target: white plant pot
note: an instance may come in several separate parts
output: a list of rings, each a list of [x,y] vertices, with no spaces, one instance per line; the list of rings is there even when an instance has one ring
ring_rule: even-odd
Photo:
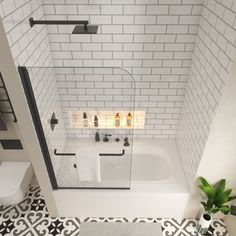
[[[203,235],[207,232],[208,229],[211,224],[212,220],[211,216],[205,213],[203,214],[202,214],[199,220],[197,227],[197,232]]]

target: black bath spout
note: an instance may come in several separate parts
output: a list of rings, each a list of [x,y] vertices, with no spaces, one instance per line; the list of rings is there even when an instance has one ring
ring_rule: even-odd
[[[108,142],[109,141],[108,137],[113,136],[110,134],[105,134],[105,136],[103,140],[104,142]]]

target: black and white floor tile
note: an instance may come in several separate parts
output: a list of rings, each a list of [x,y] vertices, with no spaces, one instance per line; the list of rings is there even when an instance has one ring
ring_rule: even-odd
[[[45,236],[43,235],[52,236],[79,236],[80,226],[80,222],[122,222],[145,223],[161,223],[163,232],[163,236],[198,236],[196,231],[197,219],[186,219],[178,220],[174,219],[158,218],[97,218],[93,217],[85,218],[64,218],[66,217],[54,218],[49,216],[45,202],[38,186],[30,186],[27,194],[24,200],[20,204],[6,207],[0,205],[0,236]],[[218,236],[228,236],[223,220],[214,220],[212,224],[213,235]]]

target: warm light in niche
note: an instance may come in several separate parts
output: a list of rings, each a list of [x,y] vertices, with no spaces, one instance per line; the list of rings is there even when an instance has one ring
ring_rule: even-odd
[[[99,129],[133,129],[131,128],[138,129],[143,129],[144,127],[145,115],[145,111],[137,111],[131,112],[132,118],[132,124],[129,128],[127,125],[127,116],[129,112],[129,111],[68,111],[70,128],[76,128],[80,129],[82,128],[86,129],[90,128]],[[117,112],[118,113],[120,114],[120,127],[115,127],[115,120],[114,118]],[[84,127],[83,122],[83,113],[86,112],[88,120],[88,127]],[[98,119],[98,127],[95,127],[94,122],[95,115],[97,115]]]

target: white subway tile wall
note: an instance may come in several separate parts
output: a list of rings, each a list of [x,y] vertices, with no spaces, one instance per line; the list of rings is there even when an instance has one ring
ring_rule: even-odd
[[[224,86],[227,82],[231,66],[236,53],[236,1],[230,0],[221,1],[215,0],[209,0],[204,2],[202,14],[200,19],[199,30],[197,37],[190,74],[187,85],[182,114],[180,120],[177,136],[177,142],[183,165],[189,186],[191,186],[193,181],[207,140],[211,127],[212,121],[219,103]]]
[[[38,19],[44,19],[42,4],[40,1],[30,0],[2,0],[0,3],[0,14],[7,36],[8,40],[16,66],[37,67],[45,66],[48,67],[53,67],[46,28],[45,26],[30,27],[28,18],[32,16]],[[64,149],[65,135],[62,114],[60,107],[60,103],[56,83],[54,70],[51,68],[46,69],[40,68],[29,68],[30,76],[36,99],[43,126],[51,155],[53,164],[56,172],[59,166],[59,158],[54,158],[53,151],[54,148],[58,148],[58,150]],[[52,133],[49,121],[53,112],[55,112],[59,120],[59,124]]]
[[[92,129],[81,129],[81,125],[83,121],[82,113],[86,112],[91,127],[96,113],[98,116],[100,133],[104,134],[108,132],[115,135],[118,134],[131,137],[132,129],[124,130],[117,130],[119,129],[112,130],[114,118],[114,114],[122,111],[122,124],[125,116],[125,111],[127,116],[130,111],[135,121],[140,116],[139,113],[134,114],[135,100],[135,84],[131,75],[119,68],[78,68],[56,68],[56,77],[63,115],[67,137],[73,138],[74,137],[78,138],[78,137],[82,138],[87,137],[94,138],[96,130],[92,126]],[[103,124],[104,117],[107,117],[108,111],[110,114],[110,118],[105,120],[110,124]],[[78,114],[76,120],[75,125],[71,125],[74,114]],[[138,129],[143,128],[143,126],[143,122],[139,122],[142,126],[136,127]]]
[[[154,0],[148,1],[130,0],[124,1],[108,0],[104,1],[90,0],[81,2],[77,1],[64,1],[54,2],[50,0],[44,0],[43,3],[44,12],[47,19],[83,19],[88,20],[92,24],[99,24],[98,35],[71,35],[74,26],[69,27],[55,26],[48,27],[49,36],[54,65],[58,66],[111,67],[120,67],[130,72],[136,81],[136,108],[140,110],[145,110],[146,114],[145,128],[143,133],[138,130],[134,131],[135,137],[140,138],[175,138],[186,84],[189,72],[201,11],[202,0],[190,0],[186,2],[180,1],[160,1]],[[85,105],[84,101],[71,102],[74,97],[66,97],[60,94],[60,99],[63,100],[63,106],[67,104],[70,107],[81,106]],[[70,86],[74,86],[67,83],[60,83],[60,89],[68,90]],[[117,95],[122,96],[121,91],[117,90]],[[99,106],[99,103],[93,105]],[[69,99],[67,103],[65,99]]]
[[[1,0],[0,5],[0,13],[16,65],[37,66],[56,66],[63,67],[67,66],[82,67],[77,69],[66,68],[54,70],[50,69],[35,69],[30,71],[33,85],[36,91],[37,100],[42,117],[44,128],[51,147],[63,147],[64,140],[63,121],[64,117],[67,136],[91,135],[91,131],[70,129],[68,117],[68,111],[86,108],[91,109],[105,107],[104,101],[113,100],[105,105],[125,110],[121,101],[131,92],[130,88],[122,89],[122,80],[112,92],[104,94],[103,88],[104,84],[96,83],[108,77],[118,79],[102,68],[92,70],[84,67],[120,67],[130,72],[136,82],[136,110],[145,111],[145,125],[143,130],[134,130],[134,138],[176,138],[185,174],[190,187],[192,183],[211,127],[212,120],[216,110],[235,55],[236,37],[236,3],[232,0],[91,0],[76,1],[64,0],[21,0]],[[30,28],[27,20],[31,16],[37,19],[43,19],[45,14],[45,19],[78,20],[89,20],[91,24],[99,24],[98,35],[71,35],[74,26],[37,26]],[[61,122],[56,131],[51,133],[48,121],[52,111],[56,111]],[[121,130],[121,135],[129,135],[130,131],[125,133]],[[56,103],[52,104],[50,98],[55,98]],[[132,104],[127,102],[127,112]],[[107,82],[106,86],[108,91],[111,84]],[[96,91],[97,96],[95,100],[93,95]],[[51,95],[44,91],[52,91]],[[81,81],[86,82],[82,87]],[[60,103],[62,107],[62,113],[60,109]],[[96,82],[91,83],[91,79]]]

